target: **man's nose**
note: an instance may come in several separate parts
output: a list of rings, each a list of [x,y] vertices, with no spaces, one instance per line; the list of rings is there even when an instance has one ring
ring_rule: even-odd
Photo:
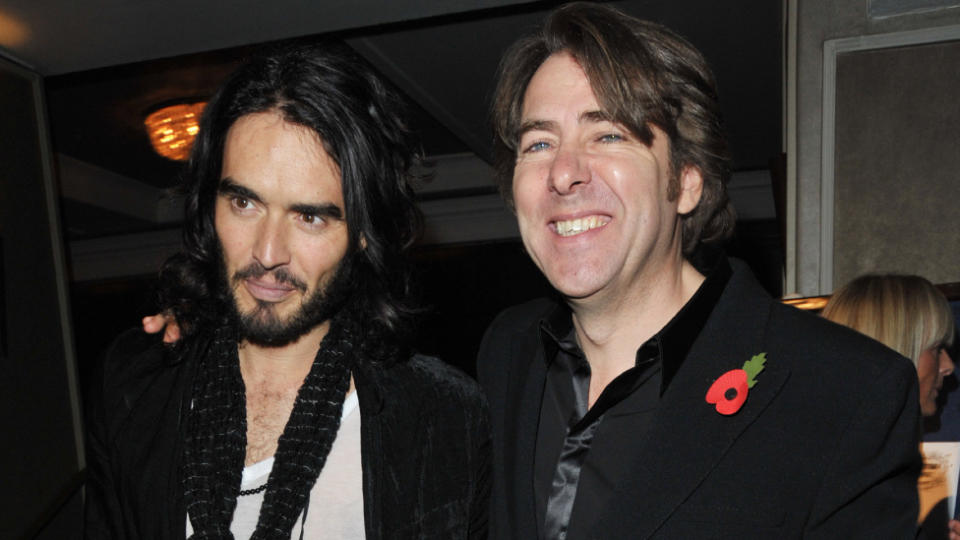
[[[254,243],[253,256],[265,269],[270,270],[289,263],[290,253],[288,242],[288,231],[284,220],[269,215],[266,219],[262,220],[256,232],[257,236]]]
[[[550,168],[548,181],[550,190],[560,195],[569,195],[590,182],[590,174],[585,157],[579,149],[561,146],[555,156]]]

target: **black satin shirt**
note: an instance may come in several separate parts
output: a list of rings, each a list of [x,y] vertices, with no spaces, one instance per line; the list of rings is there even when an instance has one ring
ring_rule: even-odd
[[[638,348],[634,366],[611,381],[591,408],[587,407],[591,372],[589,364],[577,341],[569,309],[564,304],[540,322],[540,337],[548,370],[538,426],[534,473],[534,488],[540,538],[562,540],[573,516],[597,516],[602,509],[602,494],[607,493],[632,460],[632,454],[626,449],[640,445],[651,424],[662,396],[719,299],[731,274],[727,260],[717,263],[694,295],[662,329]]]

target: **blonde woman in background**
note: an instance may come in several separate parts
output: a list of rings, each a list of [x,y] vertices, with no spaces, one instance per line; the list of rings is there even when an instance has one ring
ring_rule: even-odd
[[[936,400],[945,378],[954,371],[954,364],[947,350],[952,345],[954,337],[953,315],[945,297],[927,280],[918,275],[866,275],[858,277],[834,293],[822,313],[825,318],[854,329],[886,345],[914,362],[918,375],[920,408],[924,416],[933,416],[937,411]]]
[[[937,398],[945,377],[954,372],[954,364],[947,350],[952,345],[954,337],[954,323],[952,313],[945,297],[927,280],[918,275],[866,275],[856,278],[834,293],[822,313],[825,318],[854,329],[886,345],[914,362],[918,375],[920,408],[924,417],[937,414]],[[950,540],[960,540],[960,522],[949,519],[948,528]],[[937,525],[925,521],[917,538],[928,538],[931,533],[928,529],[940,529]],[[942,537],[942,533],[934,533],[934,537]]]

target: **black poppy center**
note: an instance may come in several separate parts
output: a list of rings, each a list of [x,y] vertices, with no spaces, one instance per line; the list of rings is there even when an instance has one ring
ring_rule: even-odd
[[[724,394],[724,398],[729,401],[734,399],[737,397],[738,393],[736,388],[732,387],[731,387],[726,390]]]

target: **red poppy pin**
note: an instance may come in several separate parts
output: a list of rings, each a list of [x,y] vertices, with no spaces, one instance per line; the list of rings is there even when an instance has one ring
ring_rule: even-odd
[[[759,353],[744,363],[742,369],[734,369],[725,373],[712,384],[706,395],[706,403],[715,404],[717,412],[724,415],[732,415],[739,411],[747,398],[748,392],[756,383],[756,376],[763,370],[766,359],[766,353]]]

